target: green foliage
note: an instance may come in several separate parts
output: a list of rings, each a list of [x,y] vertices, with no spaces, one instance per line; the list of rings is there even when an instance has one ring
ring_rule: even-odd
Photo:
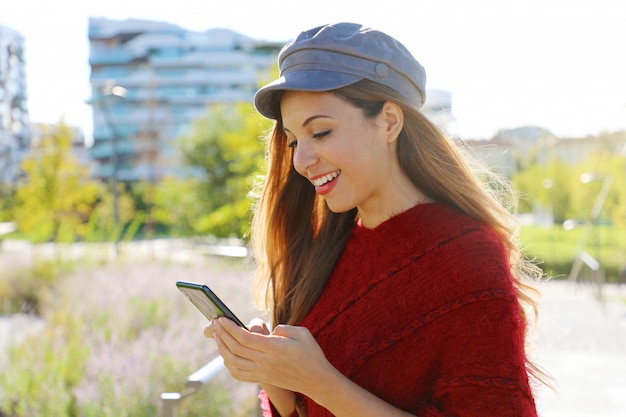
[[[80,318],[75,317],[70,311],[55,313],[48,318],[48,323],[43,332],[29,336],[20,344],[10,348],[8,352],[10,367],[0,375],[0,390],[3,394],[0,398],[0,409],[6,415],[19,417],[24,416],[57,417],[63,416],[78,417],[77,401],[73,391],[81,382],[85,371],[89,350],[82,340],[84,325]]]
[[[23,160],[22,167],[27,178],[19,184],[16,191],[16,206],[13,212],[15,220],[20,231],[29,235],[34,242],[42,242],[57,238],[61,230],[62,239],[67,240],[68,235],[82,236],[86,232],[84,225],[98,196],[97,186],[88,180],[87,168],[77,163],[70,153],[71,129],[61,122],[55,129],[44,134],[41,147],[34,149],[30,157]]]
[[[15,190],[8,185],[9,184],[0,183],[0,222],[7,222],[12,221],[13,217],[12,216],[13,208],[15,204]]]
[[[609,192],[602,208],[600,219],[608,221],[619,227],[626,226],[626,155],[622,154],[616,154],[606,151],[603,152],[591,154],[585,163],[579,167],[579,179],[583,173],[587,175],[588,183],[582,185],[581,189],[574,201],[578,206],[585,208],[587,211],[582,214],[580,218],[588,218],[594,201],[600,193],[602,187],[605,180],[610,185]]]
[[[520,212],[533,212],[539,209],[554,215],[555,225],[550,228],[535,227],[523,227],[521,238],[530,257],[537,259],[547,274],[556,277],[567,277],[578,253],[582,250],[599,260],[609,281],[615,281],[619,279],[621,271],[626,265],[626,155],[605,149],[588,155],[584,163],[572,165],[555,158],[544,165],[534,164],[528,166],[512,178],[514,184],[521,192],[524,199],[520,207]],[[595,205],[602,203],[598,218],[594,219],[592,215]],[[567,220],[577,227],[570,230],[564,229],[561,225]],[[607,190],[606,199],[602,200],[602,191],[603,187]]]
[[[126,184],[122,183],[117,183],[117,202],[115,202],[115,198],[111,189],[106,184],[98,183],[99,197],[86,224],[86,231],[83,237],[86,242],[117,242],[121,240],[127,241],[133,239],[137,233],[145,217],[144,213],[136,210],[135,201],[126,188]],[[117,216],[115,213],[115,206],[117,206]]]
[[[44,297],[56,284],[61,278],[71,271],[71,265],[64,264],[54,261],[44,260],[46,261],[36,260],[32,269],[6,269],[0,276],[0,314],[26,313],[37,314],[41,314],[41,304]]]
[[[601,265],[605,272],[607,281],[614,282],[618,280],[622,270],[626,265],[626,229],[612,226],[601,226],[595,230],[591,229],[587,230],[584,225],[568,230],[556,225],[554,227],[548,228],[536,226],[526,226],[521,229],[520,239],[528,256],[537,260],[544,271],[547,275],[556,278],[566,278],[571,270],[574,261],[579,251],[583,250],[595,258],[599,258]]]
[[[196,234],[196,223],[199,217],[206,209],[205,205],[199,195],[202,188],[202,181],[197,178],[186,178],[182,179],[166,178],[159,185],[155,194],[155,203],[153,209],[153,215],[155,220],[161,224],[166,225],[169,229],[170,234],[176,236],[187,236]]]
[[[25,176],[17,185],[15,190],[0,189],[0,219],[12,220],[16,222],[19,234],[34,243],[51,241],[70,243],[77,240],[96,241],[116,241],[137,232],[134,202],[127,192],[124,183],[117,184],[119,214],[115,220],[113,191],[105,185],[89,179],[88,168],[77,162],[71,151],[72,132],[69,127],[62,122],[43,133],[41,145],[32,149],[30,155],[21,162]],[[132,230],[126,230],[130,224]]]
[[[130,185],[130,195],[133,199],[134,206],[137,212],[136,216],[129,225],[125,233],[124,240],[134,239],[138,236],[147,239],[151,239],[157,237],[161,230],[159,222],[155,215],[155,197],[158,187],[156,181],[143,179]],[[169,230],[165,230],[169,235]],[[138,217],[141,217],[140,222]]]
[[[264,148],[260,139],[270,126],[270,122],[256,113],[251,105],[247,104],[213,106],[205,117],[196,122],[192,134],[180,140],[180,147],[186,161],[203,174],[199,180],[183,180],[179,185],[187,192],[174,192],[172,182],[166,183],[166,188],[157,193],[156,204],[160,207],[159,216],[163,217],[163,213],[175,211],[173,206],[179,206],[175,218],[183,220],[182,230],[191,228],[195,233],[210,234],[220,237],[244,237],[249,230],[250,212],[252,201],[248,195],[253,187],[255,176],[264,165]],[[179,199],[166,202],[165,195]],[[180,206],[191,199],[194,201],[188,206]],[[189,210],[188,214],[179,214],[183,210]]]
[[[577,176],[575,167],[556,159],[544,166],[536,164],[529,165],[524,171],[519,172],[513,177],[513,181],[520,192],[522,197],[522,204],[520,204],[520,212],[532,212],[537,205],[551,210],[556,220],[561,222],[574,216],[572,201],[573,191],[576,187]]]
[[[99,199],[92,212],[86,224],[84,237],[85,241],[92,242],[100,242],[104,241],[113,242],[120,241],[124,237],[125,231],[128,225],[136,221],[138,214],[136,213],[134,201],[126,189],[125,184],[117,183],[118,197],[117,203],[118,211],[118,218],[116,222],[114,211],[114,197],[112,191],[104,184],[98,184],[98,191]],[[133,227],[131,232],[136,232],[136,227]],[[125,235],[127,240],[130,232]]]
[[[153,237],[159,225],[166,228],[170,234],[184,236],[209,234],[218,237],[246,237],[249,232],[252,200],[249,196],[255,177],[264,165],[264,148],[260,139],[270,127],[270,122],[256,113],[250,104],[213,106],[205,117],[197,121],[191,134],[180,140],[181,151],[194,174],[188,178],[166,179],[160,183],[116,184],[117,204],[109,185],[89,180],[86,168],[75,161],[70,149],[71,131],[62,122],[44,135],[42,143],[23,163],[25,176],[15,191],[0,189],[0,219],[15,220],[20,235],[36,243],[52,241],[70,243],[79,240],[91,242],[129,240],[138,235]]]
[[[145,217],[145,212],[141,211],[136,213],[136,214],[126,229],[122,237],[122,240],[128,242],[132,241],[137,234],[139,230],[144,223]]]
[[[538,206],[554,214],[555,221],[559,224],[568,219],[589,219],[594,204],[600,193],[604,181],[611,181],[611,186],[608,195],[600,213],[600,222],[608,222],[619,227],[626,225],[626,156],[618,154],[613,154],[606,152],[590,154],[586,162],[575,166],[564,162],[558,159],[553,159],[547,165],[531,164],[524,170],[517,173],[512,179],[517,189],[521,192],[522,200],[520,207],[520,212],[533,212]],[[585,178],[592,180],[584,182]]]

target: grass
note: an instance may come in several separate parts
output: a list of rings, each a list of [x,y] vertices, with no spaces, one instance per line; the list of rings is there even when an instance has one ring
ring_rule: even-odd
[[[596,230],[592,229],[586,230],[584,226],[574,228],[569,231],[558,225],[550,228],[535,226],[526,226],[522,228],[520,238],[527,255],[540,263],[546,273],[555,278],[567,277],[574,261],[579,251],[583,250],[595,258],[599,258],[601,267],[605,270],[607,282],[618,282],[626,265],[626,230],[609,226],[599,226]]]

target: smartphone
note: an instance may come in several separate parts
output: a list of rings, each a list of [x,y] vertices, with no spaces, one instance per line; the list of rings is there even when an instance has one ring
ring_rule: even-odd
[[[227,317],[243,328],[247,330],[246,326],[236,316],[217,296],[207,285],[200,283],[181,281],[177,281],[176,285],[179,289],[198,309],[208,320],[212,320],[218,317]]]

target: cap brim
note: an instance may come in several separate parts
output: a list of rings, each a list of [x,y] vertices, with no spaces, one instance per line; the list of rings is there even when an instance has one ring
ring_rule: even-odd
[[[350,85],[359,81],[364,78],[355,75],[335,72],[312,70],[307,70],[284,74],[279,78],[259,89],[255,95],[254,102],[257,111],[264,116],[271,119],[276,119],[280,116],[278,99],[279,97],[278,93],[282,91],[309,91],[314,92],[329,91]]]

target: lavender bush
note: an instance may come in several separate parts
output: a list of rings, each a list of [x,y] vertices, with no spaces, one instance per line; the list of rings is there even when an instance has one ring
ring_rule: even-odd
[[[174,284],[177,279],[206,282],[245,322],[255,315],[250,291],[251,273],[245,262],[208,258],[205,263],[184,265],[168,262],[117,262],[99,267],[81,268],[59,282],[43,299],[42,310],[46,324],[43,332],[31,336],[9,350],[0,366],[7,369],[0,377],[0,415],[55,417],[155,416],[160,414],[160,396],[161,392],[182,390],[187,376],[217,355],[213,341],[204,338],[201,331],[207,320],[179,293]],[[257,416],[256,386],[235,382],[225,371],[199,393],[185,400],[178,411],[181,416]]]

